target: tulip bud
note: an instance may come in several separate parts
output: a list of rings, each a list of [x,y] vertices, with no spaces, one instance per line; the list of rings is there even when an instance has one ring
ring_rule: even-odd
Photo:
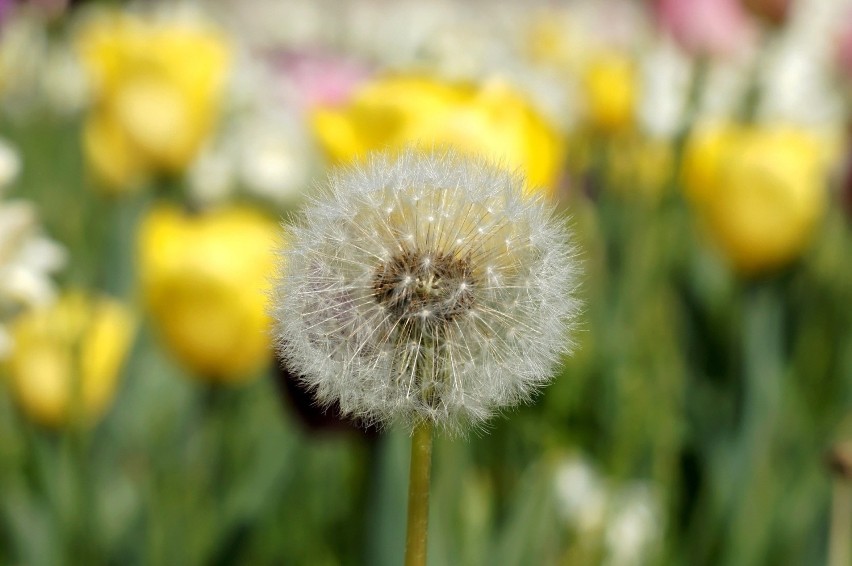
[[[563,157],[563,146],[556,133],[523,97],[506,84],[496,81],[483,84],[451,83],[432,78],[404,76],[379,78],[358,90],[348,105],[341,108],[319,110],[314,114],[313,125],[322,146],[334,161],[346,163],[371,151],[391,149],[398,151],[412,143],[435,147],[446,146],[468,155],[482,155],[500,163],[510,170],[521,169],[527,174],[527,190],[537,189],[551,195],[555,192]]]
[[[781,127],[731,126],[699,128],[688,143],[684,159],[684,182],[687,193],[715,243],[736,269],[746,275],[755,275],[779,268],[798,257],[808,245],[825,208],[827,195],[827,152],[817,137],[803,130]]]
[[[612,134],[627,129],[634,125],[638,86],[637,73],[631,60],[624,54],[608,53],[593,60],[586,72],[584,82],[588,120],[593,128]]]
[[[53,305],[28,311],[16,319],[10,329],[15,346],[7,363],[13,395],[25,414],[42,425],[57,427],[79,419],[85,422],[94,422],[107,410],[115,395],[121,366],[131,345],[135,331],[134,319],[127,308],[113,299],[91,297],[75,292],[65,294]]]
[[[277,224],[259,212],[246,208],[225,208],[193,216],[171,206],[159,206],[148,213],[141,226],[138,240],[141,278],[145,301],[156,328],[169,351],[196,376],[218,382],[240,381],[253,376],[270,358],[269,320],[266,311],[266,290],[276,262],[274,249],[278,236]]]
[[[695,56],[729,56],[740,52],[748,43],[753,35],[753,31],[739,0],[655,0],[654,5],[655,15],[660,27],[674,38],[677,43],[687,52]]]
[[[94,104],[84,126],[84,152],[95,177],[108,189],[120,191],[137,186],[152,174],[180,172],[195,158],[202,144],[213,130],[226,77],[230,53],[227,41],[220,33],[199,23],[161,21],[128,14],[104,13],[81,27],[77,43],[82,62],[92,84]]]

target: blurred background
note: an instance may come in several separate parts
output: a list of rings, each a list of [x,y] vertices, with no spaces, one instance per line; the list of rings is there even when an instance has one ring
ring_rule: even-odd
[[[527,174],[528,182],[566,215],[582,252],[584,309],[575,352],[535,403],[493,420],[488,430],[435,441],[429,552],[433,565],[852,565],[852,0],[349,1],[213,0],[199,3],[0,1],[0,565],[95,564],[399,564],[403,551],[409,438],[406,430],[364,430],[318,411],[274,360],[269,344],[266,289],[284,240],[279,223],[294,215],[330,167],[415,141],[487,155]]]

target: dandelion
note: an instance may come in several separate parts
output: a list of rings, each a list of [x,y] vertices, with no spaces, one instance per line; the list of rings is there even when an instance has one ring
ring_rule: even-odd
[[[498,409],[523,402],[550,380],[554,368],[571,344],[567,334],[578,308],[572,296],[578,269],[566,227],[539,198],[523,193],[523,179],[482,161],[445,154],[420,155],[409,150],[395,158],[387,154],[372,157],[363,168],[342,169],[331,176],[326,192],[306,208],[302,223],[292,229],[277,286],[274,309],[278,347],[286,363],[301,375],[323,406],[339,402],[342,413],[373,423],[403,422],[413,426],[424,420],[451,431],[482,423]]]
[[[578,270],[566,225],[533,193],[524,193],[524,179],[481,160],[444,153],[421,154],[408,149],[400,154],[374,154],[362,166],[339,170],[330,177],[327,189],[305,208],[303,221],[292,229],[276,287],[273,311],[278,349],[290,369],[301,375],[323,406],[338,402],[341,412],[377,424],[403,422],[413,426],[406,564],[425,564],[426,530],[432,427],[458,432],[465,425],[481,424],[498,409],[524,401],[549,381],[560,356],[569,349],[568,331],[579,306],[572,295]]]

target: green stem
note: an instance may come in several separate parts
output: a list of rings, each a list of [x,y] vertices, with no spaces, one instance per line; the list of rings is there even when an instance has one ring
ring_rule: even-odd
[[[828,566],[848,566],[852,561],[852,485],[842,479],[834,479],[834,490],[832,506],[832,514],[829,541],[829,549]]]
[[[770,542],[770,525],[758,518],[769,512],[771,503],[777,495],[771,482],[765,480],[773,475],[772,462],[778,449],[778,426],[783,414],[784,381],[786,362],[783,339],[786,323],[779,289],[764,281],[746,290],[743,307],[743,362],[744,392],[742,421],[736,446],[731,454],[730,472],[735,480],[724,480],[733,487],[727,494],[729,509],[733,519],[727,523],[732,535],[731,559],[740,564],[753,564]]]
[[[427,420],[415,426],[412,439],[409,488],[405,566],[425,566],[427,553],[428,514],[432,447],[432,424]]]

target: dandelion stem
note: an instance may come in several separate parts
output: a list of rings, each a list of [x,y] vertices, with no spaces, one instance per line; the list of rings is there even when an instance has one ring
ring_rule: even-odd
[[[412,438],[408,506],[407,529],[405,559],[405,566],[425,566],[426,562],[430,479],[433,427],[431,422],[427,420],[417,425],[414,430]]]
[[[834,482],[831,525],[829,539],[829,551],[828,566],[838,566],[849,565],[852,561],[852,538],[850,534],[852,530],[852,485],[842,478],[836,478]]]

